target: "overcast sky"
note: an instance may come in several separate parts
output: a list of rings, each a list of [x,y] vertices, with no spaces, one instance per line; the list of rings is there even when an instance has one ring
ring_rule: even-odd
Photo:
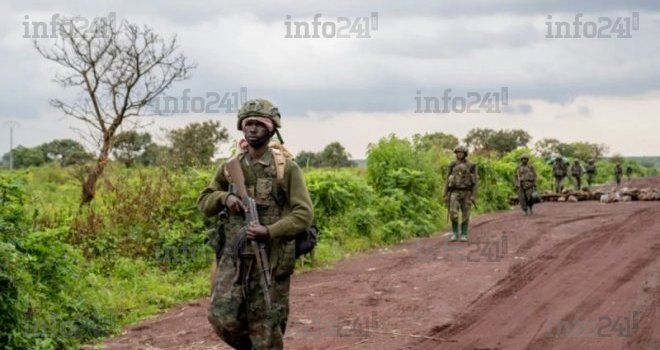
[[[248,98],[264,97],[276,102],[283,116],[282,134],[289,149],[296,154],[302,150],[318,151],[331,142],[340,141],[355,158],[364,158],[368,144],[392,133],[406,137],[418,133],[442,131],[463,138],[470,128],[525,128],[533,137],[532,143],[547,136],[567,141],[585,141],[609,144],[611,152],[632,156],[660,155],[660,1],[555,0],[386,1],[208,1],[204,0],[144,2],[128,1],[11,1],[0,3],[0,50],[3,62],[0,68],[0,126],[11,120],[21,123],[14,133],[14,145],[34,146],[57,138],[81,139],[69,128],[76,123],[48,105],[51,98],[69,100],[77,92],[64,90],[51,81],[60,68],[41,57],[25,34],[26,26],[31,36],[33,21],[50,22],[55,13],[63,16],[108,17],[112,12],[117,21],[125,20],[150,26],[166,38],[177,34],[181,52],[199,65],[189,80],[176,84],[167,94],[180,97],[185,88],[191,97],[205,97],[207,93],[235,93],[245,86]],[[501,106],[501,113],[437,113],[415,113],[419,97],[425,110],[424,97],[437,97],[442,105],[444,91],[451,88],[449,106],[474,94],[500,93],[504,87],[508,89],[508,106]],[[343,31],[351,38],[286,38],[288,25],[295,36],[295,25],[286,22],[312,22],[316,14],[321,14],[319,30],[342,26],[337,17],[349,17],[350,27],[359,28],[376,13],[378,27],[370,29],[369,38],[357,38],[356,32]],[[624,26],[638,12],[638,29],[630,28],[630,38],[590,38],[546,38],[557,33],[554,25],[548,34],[548,20],[569,22],[572,35],[576,14],[581,14],[580,34],[590,27],[584,22],[598,22],[593,27],[608,35],[607,19]],[[184,113],[153,118],[148,130],[162,137],[160,128],[180,127],[193,121],[219,119],[237,138],[234,113]],[[0,129],[0,155],[9,150],[9,132],[6,126]]]

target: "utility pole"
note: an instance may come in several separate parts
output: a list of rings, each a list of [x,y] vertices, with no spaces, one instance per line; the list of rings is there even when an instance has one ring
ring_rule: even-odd
[[[9,127],[10,131],[10,141],[9,160],[9,164],[10,170],[13,170],[13,141],[13,129],[20,126],[19,122],[13,121],[8,121],[2,124],[4,125],[2,126]]]

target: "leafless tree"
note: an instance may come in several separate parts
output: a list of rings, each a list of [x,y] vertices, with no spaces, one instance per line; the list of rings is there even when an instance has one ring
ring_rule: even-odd
[[[171,87],[173,83],[190,78],[190,73],[195,67],[178,50],[176,36],[167,40],[162,38],[147,26],[139,26],[124,20],[117,26],[105,20],[88,30],[82,30],[74,25],[74,20],[63,18],[59,28],[58,37],[49,49],[42,47],[35,41],[34,46],[42,56],[64,67],[64,71],[55,75],[55,81],[65,88],[73,87],[80,90],[73,102],[68,103],[58,99],[51,100],[51,105],[60,110],[67,116],[86,122],[86,129],[77,129],[82,137],[99,148],[95,162],[86,172],[82,181],[81,206],[91,203],[95,195],[96,183],[103,172],[113,145],[115,135],[123,124],[133,124],[136,129],[139,125],[137,116],[152,114],[154,99]]]

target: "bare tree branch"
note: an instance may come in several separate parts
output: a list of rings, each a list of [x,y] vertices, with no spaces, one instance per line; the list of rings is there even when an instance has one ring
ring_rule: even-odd
[[[75,129],[86,140],[91,140],[99,148],[95,166],[90,168],[83,183],[81,205],[89,203],[94,198],[96,181],[102,173],[113,145],[114,136],[128,119],[155,113],[152,108],[154,100],[168,89],[175,83],[189,78],[196,64],[190,64],[185,56],[177,54],[178,50],[176,36],[166,41],[147,26],[139,26],[124,20],[116,28],[106,21],[93,25],[90,30],[83,31],[75,25],[73,18],[62,18],[58,38],[50,48],[45,48],[34,42],[35,49],[45,58],[64,68],[63,72],[58,72],[53,80],[65,88],[73,87],[78,89],[80,93],[74,102],[64,102],[59,99],[51,99],[51,105],[60,110],[63,114],[84,122],[88,126],[86,131],[80,128]],[[140,127],[140,122],[129,120],[130,127]]]

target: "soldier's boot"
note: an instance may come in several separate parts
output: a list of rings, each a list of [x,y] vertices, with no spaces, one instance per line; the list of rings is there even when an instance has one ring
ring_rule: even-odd
[[[467,236],[468,234],[468,224],[467,222],[463,222],[462,224],[461,222],[461,241],[463,242],[467,242],[468,240]]]
[[[454,242],[457,240],[458,236],[458,228],[459,226],[457,221],[453,221],[452,219],[452,232],[451,241]]]
[[[523,211],[523,215],[526,216],[530,215],[529,214],[528,209],[524,209]]]
[[[530,204],[528,211],[529,216],[530,215],[533,214],[532,207]]]

